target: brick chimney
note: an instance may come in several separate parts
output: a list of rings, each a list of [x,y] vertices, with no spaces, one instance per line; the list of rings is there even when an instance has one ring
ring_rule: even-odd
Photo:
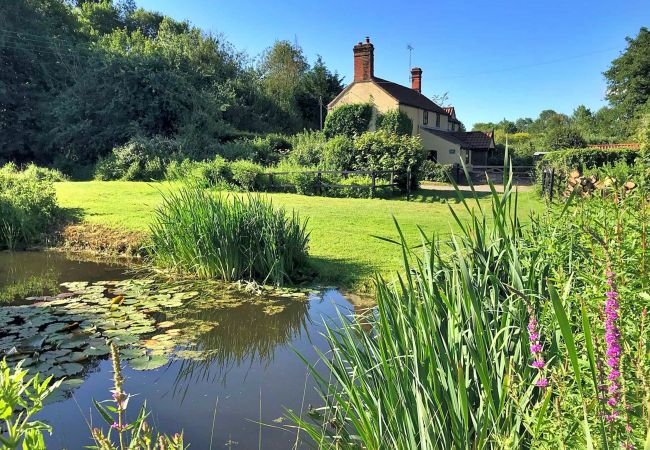
[[[374,46],[370,41],[369,37],[366,37],[365,42],[360,42],[353,47],[354,57],[354,82],[363,81],[370,81],[374,76]]]
[[[421,85],[422,73],[422,69],[418,67],[415,67],[411,69],[411,71],[412,89],[420,93],[421,93]]]

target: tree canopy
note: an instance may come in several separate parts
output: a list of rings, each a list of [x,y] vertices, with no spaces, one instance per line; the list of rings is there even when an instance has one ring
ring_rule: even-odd
[[[89,164],[132,138],[157,136],[175,139],[188,153],[205,151],[212,145],[242,134],[297,131],[320,128],[319,102],[325,105],[342,89],[342,79],[328,68],[319,56],[311,66],[300,47],[284,41],[275,42],[262,56],[256,66],[251,57],[237,50],[219,34],[206,33],[187,22],[178,21],[159,13],[136,8],[134,0],[108,0],[5,0],[0,5],[0,160],[50,162],[62,158]]]

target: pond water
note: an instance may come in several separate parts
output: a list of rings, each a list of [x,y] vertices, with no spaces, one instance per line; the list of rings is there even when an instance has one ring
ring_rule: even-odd
[[[9,338],[30,339],[29,327],[35,322],[34,334],[41,335],[43,328],[53,331],[52,337],[33,345],[43,345],[41,362],[33,361],[33,367],[45,367],[53,373],[68,375],[72,382],[66,395],[45,407],[38,417],[53,426],[54,434],[47,438],[48,449],[79,449],[91,444],[88,423],[105,426],[92,405],[92,399],[102,400],[110,398],[112,365],[100,349],[76,343],[79,335],[95,341],[108,335],[122,341],[125,358],[125,391],[136,395],[129,404],[130,414],[135,414],[144,400],[152,413],[150,420],[164,433],[182,432],[193,449],[256,448],[277,449],[292,448],[297,437],[283,418],[286,408],[299,411],[320,403],[306,369],[296,351],[314,363],[318,358],[314,348],[327,349],[322,334],[324,321],[335,317],[337,308],[347,314],[353,307],[337,290],[328,290],[301,298],[245,296],[209,284],[187,294],[187,287],[152,292],[158,285],[110,282],[132,278],[121,266],[75,261],[57,253],[0,253],[0,295],[15,295],[13,305],[0,302],[0,320],[10,323],[0,341],[0,351],[7,351]],[[74,298],[31,298],[32,304],[26,305],[24,299],[33,296],[54,295],[67,290],[76,292]],[[56,285],[69,281],[90,283],[71,283],[65,289]],[[98,310],[103,315],[101,319],[88,318]],[[135,337],[127,331],[140,328]],[[131,324],[126,329],[120,322]]]

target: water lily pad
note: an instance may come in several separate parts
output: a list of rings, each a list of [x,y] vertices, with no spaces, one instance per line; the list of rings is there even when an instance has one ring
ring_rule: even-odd
[[[175,324],[175,322],[171,321],[165,321],[158,323],[156,326],[159,328],[169,328],[174,326]]]
[[[133,359],[129,361],[129,365],[135,370],[143,371],[146,370],[153,370],[157,369],[166,365],[169,361],[168,357],[160,355],[154,356],[144,356],[137,358]]]

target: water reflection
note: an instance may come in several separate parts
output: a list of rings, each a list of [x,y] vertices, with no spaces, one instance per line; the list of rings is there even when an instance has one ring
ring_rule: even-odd
[[[197,359],[185,359],[180,362],[177,377],[175,381],[175,392],[185,392],[186,387],[197,382],[206,382],[226,384],[228,373],[235,367],[258,366],[267,367],[273,362],[276,348],[290,343],[303,332],[307,333],[307,321],[308,303],[304,301],[280,300],[279,311],[269,314],[262,305],[245,303],[232,308],[214,309],[207,307],[196,309],[189,305],[178,315],[190,324],[195,321],[206,321],[217,325],[197,338],[189,350],[200,352],[202,356]]]

